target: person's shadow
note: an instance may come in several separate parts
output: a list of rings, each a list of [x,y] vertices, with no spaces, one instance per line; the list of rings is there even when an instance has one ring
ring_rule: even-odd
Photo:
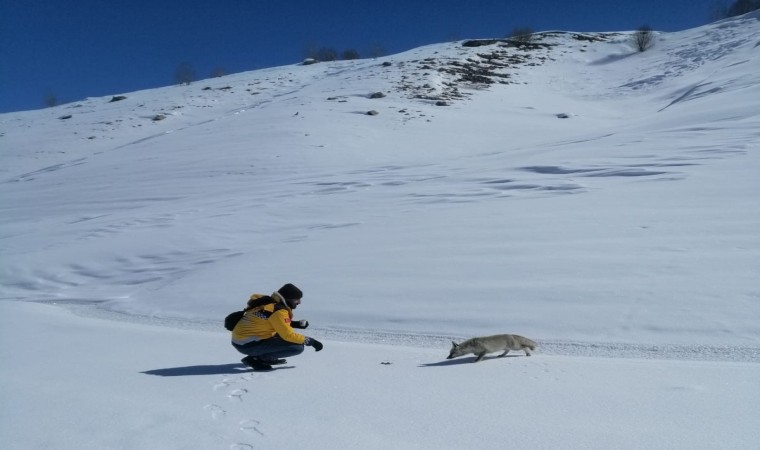
[[[240,363],[230,363],[232,364],[210,365],[200,365],[149,370],[141,372],[143,374],[166,377],[181,376],[213,375],[240,374],[254,372],[254,370]],[[276,370],[293,368],[295,366],[276,366]]]

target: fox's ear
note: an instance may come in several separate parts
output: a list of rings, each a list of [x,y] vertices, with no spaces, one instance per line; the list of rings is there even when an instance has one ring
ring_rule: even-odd
[[[456,342],[452,341],[452,346],[456,348],[457,347],[459,346]]]

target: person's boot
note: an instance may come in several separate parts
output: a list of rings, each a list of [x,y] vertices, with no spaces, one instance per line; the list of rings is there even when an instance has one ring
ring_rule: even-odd
[[[269,364],[258,359],[258,358],[251,356],[245,356],[241,361],[242,363],[251,368],[258,371],[272,370],[272,366]]]
[[[286,364],[288,360],[284,359],[276,359],[259,358],[259,361],[272,365],[277,365]]]

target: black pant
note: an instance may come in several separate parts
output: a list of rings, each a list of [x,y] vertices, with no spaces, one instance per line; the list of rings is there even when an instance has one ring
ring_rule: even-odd
[[[286,341],[275,335],[274,337],[241,345],[231,343],[240,353],[255,357],[259,357],[265,360],[270,360],[288,357],[298,355],[304,351],[304,345]]]

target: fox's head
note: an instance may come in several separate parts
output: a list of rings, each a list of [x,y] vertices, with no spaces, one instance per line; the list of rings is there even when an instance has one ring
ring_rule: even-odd
[[[459,344],[456,343],[452,341],[452,347],[450,351],[450,353],[447,359],[450,359],[464,355],[466,352],[462,350],[462,349]]]

